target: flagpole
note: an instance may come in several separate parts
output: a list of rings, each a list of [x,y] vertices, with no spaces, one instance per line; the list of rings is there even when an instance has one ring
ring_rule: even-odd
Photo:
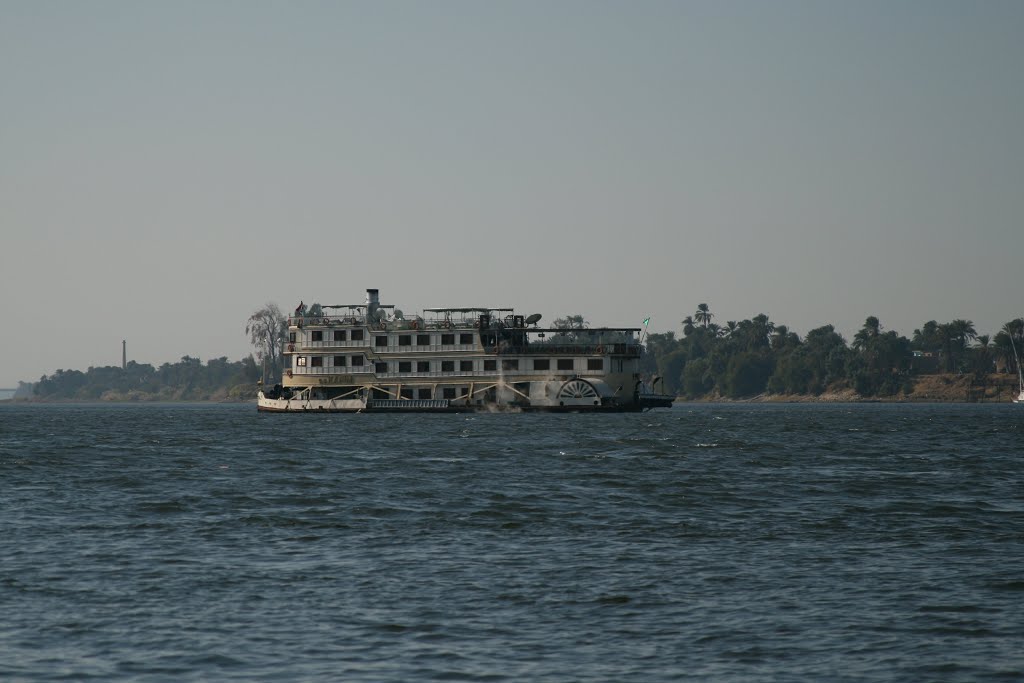
[[[650,318],[651,317],[647,317],[644,321],[644,332],[641,338],[640,343],[642,345],[647,336],[647,330]]]

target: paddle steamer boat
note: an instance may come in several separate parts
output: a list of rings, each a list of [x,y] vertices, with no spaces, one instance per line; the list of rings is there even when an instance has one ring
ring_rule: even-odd
[[[400,309],[380,303],[378,290],[368,288],[365,303],[349,305],[300,305],[288,320],[288,338],[283,350],[285,372],[281,384],[258,392],[258,410],[272,412],[405,412],[524,411],[619,412],[671,406],[673,398],[646,388],[639,377],[640,328],[549,328],[537,326],[542,315],[519,316],[510,308],[455,307],[425,309],[421,315],[406,317]]]

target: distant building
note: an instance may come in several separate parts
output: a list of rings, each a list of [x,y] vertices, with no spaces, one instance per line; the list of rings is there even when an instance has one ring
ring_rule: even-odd
[[[914,350],[911,365],[912,371],[922,374],[933,374],[939,372],[940,368],[940,359],[938,354],[934,352]]]

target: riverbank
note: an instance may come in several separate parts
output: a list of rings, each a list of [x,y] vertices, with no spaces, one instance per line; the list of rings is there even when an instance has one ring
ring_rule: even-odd
[[[980,378],[973,375],[955,374],[919,375],[908,380],[907,390],[888,397],[865,397],[846,386],[834,386],[819,395],[803,394],[763,394],[751,397],[736,399],[714,394],[696,399],[676,398],[676,403],[745,402],[798,403],[848,403],[871,402],[944,403],[968,402],[997,403],[1013,401],[1019,390],[1016,377],[1004,374],[993,374]],[[44,397],[0,399],[0,403],[128,403],[132,402],[239,403],[254,401],[258,388],[254,385],[237,385],[228,389],[222,389],[209,393],[182,390],[151,393],[138,391],[121,392],[110,390],[97,397],[69,398]]]
[[[975,403],[994,403],[1011,402],[1017,395],[1019,388],[1016,377],[1004,374],[992,374],[979,378],[973,375],[959,374],[930,374],[909,378],[907,389],[892,396],[881,397],[877,396],[865,397],[848,387],[832,387],[819,395],[801,394],[762,394],[751,398],[733,399],[717,395],[695,399],[677,398],[676,402],[761,402],[784,403],[846,403],[869,402],[942,403],[970,402]]]
[[[167,388],[156,392],[107,390],[97,396],[62,397],[58,396],[38,397],[16,397],[8,399],[0,399],[0,403],[131,403],[238,403],[255,401],[258,389],[257,385],[243,384],[214,390],[178,389]]]

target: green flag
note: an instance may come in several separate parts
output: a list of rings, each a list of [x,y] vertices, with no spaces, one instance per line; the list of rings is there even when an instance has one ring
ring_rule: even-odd
[[[645,326],[648,325],[650,318],[651,317],[647,317],[643,322],[643,323]]]

